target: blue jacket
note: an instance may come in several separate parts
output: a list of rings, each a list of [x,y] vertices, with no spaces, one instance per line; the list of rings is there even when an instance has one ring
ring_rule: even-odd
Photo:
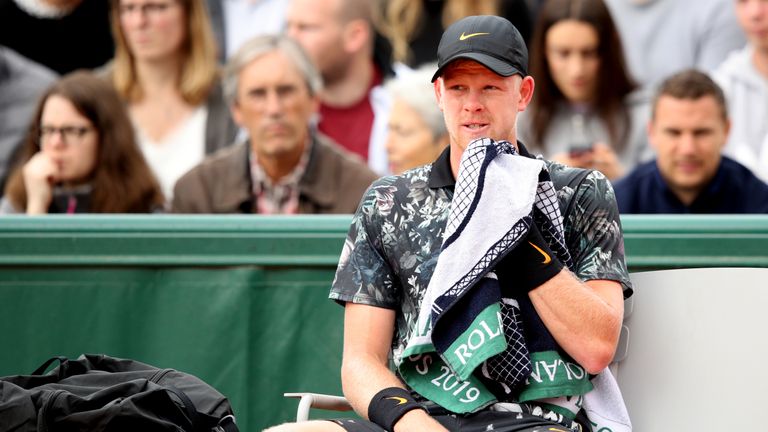
[[[662,177],[655,160],[642,164],[625,177],[615,183],[614,188],[620,213],[625,214],[641,213],[670,214],[719,214],[742,213],[768,213],[768,185],[756,177],[748,168],[729,158],[723,157],[715,177],[701,194],[688,206],[683,204],[668,187]]]

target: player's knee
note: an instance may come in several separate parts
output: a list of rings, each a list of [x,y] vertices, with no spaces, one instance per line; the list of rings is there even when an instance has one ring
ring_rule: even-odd
[[[263,432],[285,432],[292,431],[297,430],[295,431],[301,430],[295,427],[299,424],[295,423],[284,423],[284,424],[273,426],[263,430]]]
[[[263,432],[338,432],[344,430],[333,422],[318,420],[320,421],[311,421],[296,423],[286,423],[265,429]]]

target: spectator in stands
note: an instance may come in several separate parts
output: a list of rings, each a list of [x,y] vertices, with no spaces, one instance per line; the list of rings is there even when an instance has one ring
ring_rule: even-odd
[[[22,144],[26,129],[31,120],[39,97],[46,88],[55,81],[57,77],[55,73],[49,69],[20,55],[11,49],[0,45],[0,192],[4,189],[6,175],[13,156]]]
[[[709,73],[721,63],[729,52],[744,45],[745,39],[739,28],[730,3],[734,0],[698,0],[694,2],[675,0],[605,0],[616,23],[624,45],[624,50],[632,76],[643,86],[653,89],[660,81],[676,72],[690,68],[696,68]]]
[[[248,132],[249,138],[212,155],[181,178],[176,185],[173,203],[174,213],[249,213],[272,214],[318,213],[350,213],[355,210],[364,191],[376,176],[359,157],[348,153],[317,131],[311,124],[317,110],[322,80],[312,63],[296,42],[283,35],[264,35],[246,42],[230,60],[225,70],[225,91],[236,122]]]
[[[732,126],[724,152],[749,168],[764,181],[768,181],[768,2],[761,0],[737,0],[735,4],[736,16],[749,42],[745,47],[732,53],[716,71],[713,76],[723,89],[726,95],[731,115]]]
[[[392,110],[389,117],[388,134],[386,148],[388,153],[389,167],[392,174],[400,174],[406,170],[430,163],[436,159],[448,144],[448,136],[442,114],[434,99],[434,90],[430,80],[436,69],[436,64],[426,64],[412,73],[404,74],[386,82],[385,87],[393,101]]]
[[[747,168],[735,161],[721,155],[730,127],[724,95],[719,86],[705,73],[694,70],[687,70],[671,76],[662,83],[654,100],[652,116],[648,128],[649,138],[657,153],[656,160],[641,165],[614,186],[620,213],[768,213],[768,186],[752,174]]]
[[[110,85],[89,72],[79,71],[63,77],[45,92],[39,102],[28,132],[20,161],[11,173],[0,208],[0,213],[44,214],[49,213],[143,213],[156,211],[162,207],[163,199],[160,189],[135,142],[133,129],[122,102]]]
[[[620,40],[611,16],[603,0],[550,0],[544,3],[537,22],[531,48],[531,74],[537,78],[537,88],[530,107],[519,116],[518,128],[521,139],[535,153],[542,153],[544,157],[575,167],[598,169],[611,180],[618,179],[639,162],[652,158],[644,131],[648,118],[648,99],[643,92],[639,91],[627,71]]]
[[[203,0],[111,0],[113,27],[116,44],[116,54],[107,74],[126,103],[137,134],[137,139],[146,159],[159,181],[166,197],[170,201],[174,184],[180,176],[200,162],[205,156],[233,142],[238,132],[223,97],[216,54],[215,42]]]
[[[386,129],[391,103],[381,85],[386,79],[394,75],[391,57],[384,40],[376,30],[376,2],[368,0],[291,0],[287,15],[287,33],[300,43],[318,68],[323,78],[324,88],[320,96],[321,100],[319,130],[348,150],[361,156],[373,170],[381,174],[387,173],[387,159],[385,147]]]
[[[27,58],[49,68],[61,75],[81,68],[92,69],[102,66],[113,56],[114,46],[109,24],[109,3],[105,0],[0,0],[0,45],[5,45]]]
[[[219,60],[223,62],[244,42],[252,37],[263,34],[275,34],[284,31],[285,15],[288,3],[286,0],[207,0],[213,31],[217,41]]]
[[[527,43],[532,30],[532,16],[528,3],[524,0],[475,1],[471,0],[387,0],[385,4],[384,18],[393,46],[393,52],[395,60],[413,67],[436,61],[436,50],[442,33],[447,26],[461,18],[472,15],[496,15],[505,17],[517,27]]]

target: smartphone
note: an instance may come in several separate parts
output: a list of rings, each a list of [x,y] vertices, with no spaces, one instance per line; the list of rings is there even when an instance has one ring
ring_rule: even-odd
[[[569,156],[573,158],[582,156],[584,154],[592,151],[592,143],[588,142],[578,142],[572,143],[569,147]]]

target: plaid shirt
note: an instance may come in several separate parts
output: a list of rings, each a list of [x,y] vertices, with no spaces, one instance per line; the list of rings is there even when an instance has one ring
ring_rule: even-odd
[[[252,192],[255,200],[255,213],[262,214],[297,214],[299,207],[299,183],[305,172],[309,158],[310,142],[305,145],[300,161],[291,172],[274,182],[264,171],[259,163],[257,154],[251,150],[251,158],[250,169],[253,188]]]

